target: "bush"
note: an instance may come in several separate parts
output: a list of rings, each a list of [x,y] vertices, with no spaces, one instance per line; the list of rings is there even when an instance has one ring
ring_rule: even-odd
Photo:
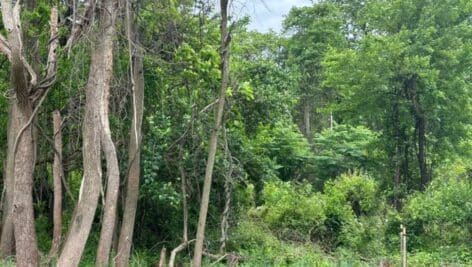
[[[438,178],[423,192],[419,192],[413,195],[408,201],[404,210],[404,219],[409,229],[409,235],[410,249],[414,251],[418,250],[435,252],[448,255],[445,256],[454,261],[472,261],[472,255],[458,248],[470,246],[470,241],[472,237],[472,195],[472,184],[469,180],[463,179],[444,179]]]
[[[326,216],[325,225],[325,235],[323,241],[332,247],[344,247],[369,256],[375,256],[382,255],[384,251],[383,245],[384,235],[384,220],[380,213],[385,207],[385,203],[378,195],[378,187],[376,182],[368,176],[363,174],[356,173],[341,175],[338,179],[327,183],[325,187],[324,194],[326,205],[325,212]]]
[[[294,242],[318,242],[328,250],[335,250],[339,247],[344,247],[367,256],[374,256],[383,255],[385,251],[384,246],[385,223],[381,213],[385,208],[384,201],[378,198],[377,183],[371,178],[362,174],[346,174],[333,181],[327,183],[324,193],[314,192],[311,185],[307,183],[299,184],[277,181],[265,183],[262,197],[264,204],[250,211],[249,214],[261,220],[274,235],[283,240]]]
[[[333,266],[334,262],[317,247],[313,244],[308,242],[289,242],[278,239],[267,226],[264,222],[253,218],[246,218],[240,221],[240,222],[232,233],[230,247],[236,251],[241,255],[243,259],[239,266],[316,266],[325,267]]]
[[[288,239],[300,241],[309,241],[312,235],[319,232],[325,218],[324,211],[324,200],[321,194],[313,193],[312,188],[309,184],[297,185],[287,182],[275,181],[277,182],[268,182],[265,184],[262,197],[265,204],[258,208],[256,212],[272,229],[277,231],[280,236]]]

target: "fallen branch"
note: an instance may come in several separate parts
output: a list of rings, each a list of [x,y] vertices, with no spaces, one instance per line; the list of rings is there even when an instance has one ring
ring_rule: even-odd
[[[189,241],[185,241],[180,244],[175,248],[172,250],[171,255],[169,261],[169,267],[173,267],[175,264],[175,258],[177,254],[183,250],[193,242],[196,240],[194,239],[193,239]]]

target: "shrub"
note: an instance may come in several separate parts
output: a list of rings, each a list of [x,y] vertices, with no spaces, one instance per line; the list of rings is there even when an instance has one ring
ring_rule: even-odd
[[[239,266],[316,266],[325,267],[332,266],[335,264],[321,250],[312,243],[304,242],[290,242],[281,240],[276,237],[263,221],[247,217],[241,220],[232,234],[230,240],[230,247],[236,251],[241,255],[243,259]]]
[[[277,182],[267,182],[264,187],[263,196],[264,205],[260,207],[256,211],[261,217],[273,230],[278,230],[279,236],[283,236],[289,239],[300,241],[309,241],[311,235],[319,231],[325,219],[324,210],[324,200],[321,194],[317,193],[313,193],[311,185],[305,183],[301,185],[297,185],[287,182],[275,181]]]
[[[410,249],[441,252],[446,251],[457,260],[472,260],[470,253],[459,253],[458,247],[462,247],[470,245],[470,240],[472,236],[472,227],[471,223],[472,217],[472,186],[471,182],[465,179],[444,179],[438,178],[423,192],[419,192],[413,195],[408,201],[404,210],[404,220],[409,228],[410,238]]]
[[[377,184],[373,179],[366,175],[358,173],[340,175],[338,179],[327,183],[325,187],[324,194],[326,205],[325,211],[326,217],[325,224],[325,235],[322,240],[330,246],[335,247],[342,246],[364,254],[369,256],[378,255],[383,253],[384,220],[379,212],[384,208],[384,201],[378,195],[378,188]]]

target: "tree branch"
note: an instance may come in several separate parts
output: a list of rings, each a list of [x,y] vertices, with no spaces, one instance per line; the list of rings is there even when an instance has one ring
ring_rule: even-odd
[[[4,54],[10,61],[11,53],[10,46],[8,42],[3,35],[0,34],[0,53]]]

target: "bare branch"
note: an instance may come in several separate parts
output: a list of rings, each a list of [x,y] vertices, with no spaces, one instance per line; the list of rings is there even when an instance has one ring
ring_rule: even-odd
[[[16,31],[16,36],[14,36],[14,38],[18,38],[19,50],[22,64],[28,72],[31,78],[30,83],[33,87],[36,86],[37,82],[37,75],[33,68],[31,66],[23,55],[22,53],[23,51],[23,46],[22,33],[20,15],[21,10],[20,1],[16,1],[15,5],[12,10],[12,14],[13,24],[12,26],[16,28],[15,33]]]
[[[3,35],[0,34],[0,52],[7,56],[10,61],[11,53],[10,46],[8,42]]]
[[[4,46],[0,50],[4,53],[9,51],[9,58],[11,61],[11,52],[12,46],[16,46],[16,49],[18,49],[21,62],[28,72],[31,78],[30,83],[34,86],[37,82],[37,76],[30,64],[26,60],[22,54],[22,35],[21,31],[20,10],[21,10],[20,1],[16,2],[14,7],[12,7],[12,2],[8,0],[1,0],[2,13],[2,17],[5,28],[6,28],[9,42],[7,42],[5,38],[1,37],[0,46]]]
[[[77,41],[81,35],[85,28],[89,23],[93,15],[94,5],[91,0],[88,0],[83,3],[84,8],[81,14],[77,14],[77,6],[75,3],[73,9],[73,19],[72,24],[73,22],[71,33],[66,43],[65,48],[68,52],[69,57],[73,46]]]

